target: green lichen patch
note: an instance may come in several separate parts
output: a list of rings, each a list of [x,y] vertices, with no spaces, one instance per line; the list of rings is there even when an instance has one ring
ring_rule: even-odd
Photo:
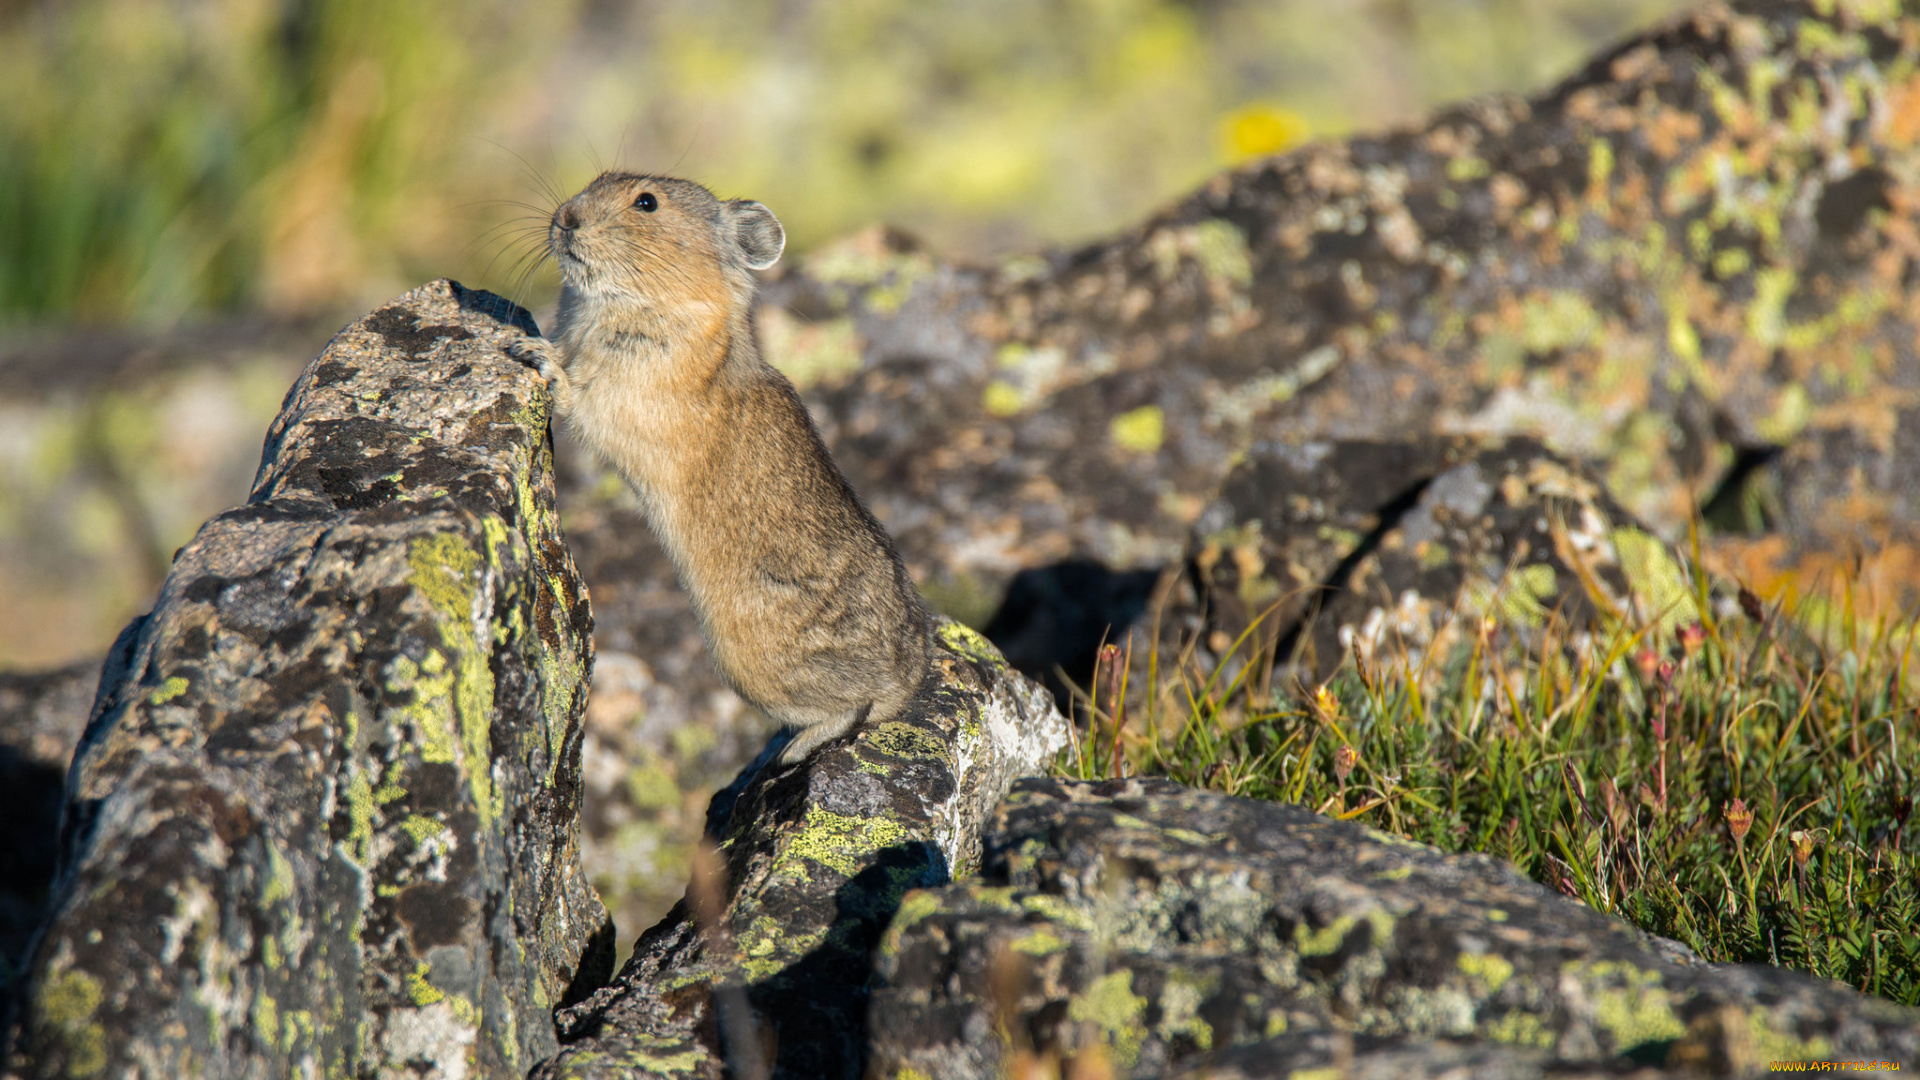
[[[105,1028],[96,1015],[103,1000],[102,986],[98,980],[84,971],[68,969],[46,980],[35,993],[32,1004],[38,1018],[56,1033],[66,1057],[65,1074],[76,1079],[98,1075],[107,1065]]]
[[[408,559],[414,585],[438,614],[442,637],[454,656],[451,664],[436,650],[429,650],[421,663],[409,712],[420,726],[423,738],[422,759],[431,762],[454,762],[454,743],[461,749],[463,768],[483,826],[489,825],[499,814],[498,795],[493,789],[490,766],[493,684],[486,659],[491,643],[482,641],[475,628],[481,574],[489,572],[479,552],[457,534],[438,533],[409,544]]]
[[[1067,1013],[1072,1020],[1095,1024],[1120,1065],[1131,1066],[1137,1061],[1144,1034],[1142,1016],[1148,1004],[1146,999],[1135,994],[1132,989],[1133,972],[1122,970],[1099,977],[1085,991],[1070,1002]]]
[[[185,677],[176,675],[168,678],[148,695],[148,703],[155,706],[164,704],[181,696],[187,691],[189,684]]]
[[[1005,661],[997,649],[979,632],[960,622],[942,619],[937,626],[936,632],[941,642],[948,648],[978,663],[1004,669]]]
[[[860,738],[862,742],[891,757],[913,759],[942,760],[950,758],[952,753],[947,743],[930,732],[916,726],[896,721],[891,721],[863,729]]]
[[[908,841],[909,833],[897,821],[885,816],[860,817],[835,813],[815,807],[808,810],[804,824],[788,843],[779,865],[790,865],[790,860],[803,859],[822,865],[845,877],[854,877],[881,849]]]

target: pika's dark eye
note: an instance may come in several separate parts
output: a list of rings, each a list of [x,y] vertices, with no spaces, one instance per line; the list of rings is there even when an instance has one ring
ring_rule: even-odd
[[[644,212],[653,213],[658,208],[658,200],[652,192],[644,192],[638,197],[633,205]]]

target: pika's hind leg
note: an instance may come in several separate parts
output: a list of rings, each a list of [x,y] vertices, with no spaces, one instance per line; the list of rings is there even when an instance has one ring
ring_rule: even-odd
[[[837,717],[833,717],[798,728],[794,737],[781,753],[780,762],[785,765],[796,764],[806,759],[819,747],[844,735],[866,719],[873,706],[869,703]]]

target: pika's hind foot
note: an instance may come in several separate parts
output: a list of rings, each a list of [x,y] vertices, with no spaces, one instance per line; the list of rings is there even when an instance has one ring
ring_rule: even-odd
[[[792,740],[781,753],[780,762],[784,765],[793,765],[802,762],[821,746],[842,737],[867,718],[872,708],[870,703],[842,716],[798,728]]]

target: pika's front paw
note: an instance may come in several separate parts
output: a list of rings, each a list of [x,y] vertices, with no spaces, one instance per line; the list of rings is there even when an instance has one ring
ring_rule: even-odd
[[[513,358],[534,368],[546,382],[559,412],[564,415],[570,410],[572,398],[571,384],[560,361],[560,354],[551,341],[543,338],[524,337],[509,344],[505,351]]]
[[[511,342],[505,350],[509,356],[536,369],[550,383],[565,376],[559,364],[557,351],[549,340],[542,338],[524,337]]]

